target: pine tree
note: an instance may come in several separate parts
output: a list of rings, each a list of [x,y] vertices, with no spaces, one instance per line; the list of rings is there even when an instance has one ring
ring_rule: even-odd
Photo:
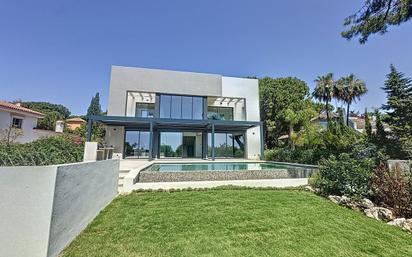
[[[101,109],[99,93],[95,93],[97,94],[93,97],[92,96],[91,102],[88,108],[87,112],[87,116],[97,115],[101,115],[102,111]]]
[[[412,80],[408,78],[402,73],[397,71],[395,67],[391,65],[391,72],[387,75],[387,79],[383,88],[387,95],[387,103],[382,106],[382,109],[387,111],[384,121],[389,124],[392,132],[392,137],[397,140],[401,146],[408,146],[412,140]],[[408,151],[411,149],[399,149],[404,151]]]
[[[365,110],[364,116],[365,122],[365,131],[368,139],[371,139],[372,137],[372,127],[369,115],[366,107]]]

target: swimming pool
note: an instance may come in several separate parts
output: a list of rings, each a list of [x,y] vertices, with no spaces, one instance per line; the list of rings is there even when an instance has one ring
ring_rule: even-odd
[[[218,162],[214,163],[159,163],[153,164],[143,170],[147,171],[170,172],[200,171],[206,172],[209,171],[234,171],[257,170],[262,170],[285,169],[295,169],[300,167],[298,166],[293,166],[285,164],[274,163],[266,162],[256,162],[252,163],[242,162],[223,162],[221,163]]]
[[[273,179],[296,178],[307,178],[316,170],[316,166],[310,166],[289,164],[268,162],[206,162],[200,163],[156,163],[151,165],[140,171],[138,180],[141,182],[161,182],[184,181],[221,180],[234,180],[257,179]]]

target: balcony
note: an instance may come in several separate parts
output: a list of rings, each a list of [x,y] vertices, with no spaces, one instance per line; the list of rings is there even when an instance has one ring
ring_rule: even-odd
[[[207,119],[212,120],[221,120],[242,121],[246,121],[245,102],[245,98],[221,97],[207,97],[208,106],[207,115]]]

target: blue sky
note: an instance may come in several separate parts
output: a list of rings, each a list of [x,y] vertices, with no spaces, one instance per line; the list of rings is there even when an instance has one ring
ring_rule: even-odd
[[[391,63],[408,75],[412,77],[412,22],[393,28],[385,36],[375,35],[363,46],[356,41],[347,41],[340,36],[343,19],[361,6],[361,0],[340,1],[322,0],[303,1],[299,0],[277,1],[228,1],[224,0],[192,1],[187,0],[161,1],[126,0],[112,1],[82,1],[78,0],[62,1],[1,1],[0,21],[0,99],[11,100],[18,99],[59,103],[69,107],[73,114],[84,114],[94,93],[100,92],[102,107],[106,109],[111,65],[119,65],[213,73],[231,76],[273,76],[295,76],[307,82],[312,90],[316,76],[331,72],[338,78],[351,72],[367,82],[369,93],[353,107],[360,110],[373,106],[378,107],[383,103],[385,96],[380,88]]]

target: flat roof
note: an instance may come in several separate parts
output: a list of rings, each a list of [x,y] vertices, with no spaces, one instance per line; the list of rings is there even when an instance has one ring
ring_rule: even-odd
[[[89,119],[106,125],[119,126],[123,126],[130,129],[150,129],[150,124],[152,124],[155,129],[174,131],[178,130],[185,131],[211,131],[213,124],[216,131],[243,131],[261,125],[261,122],[247,121],[239,121],[217,120],[198,120],[176,119],[154,118],[127,117],[123,116],[90,116]]]

